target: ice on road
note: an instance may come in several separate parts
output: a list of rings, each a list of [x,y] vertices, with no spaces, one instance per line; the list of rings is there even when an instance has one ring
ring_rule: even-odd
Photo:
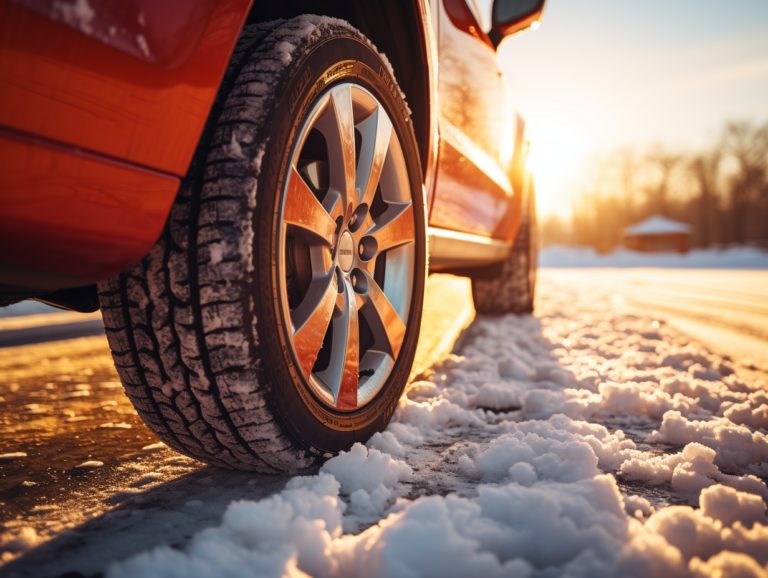
[[[410,384],[387,431],[327,462],[316,475],[290,478],[284,488],[260,500],[233,500],[220,520],[180,543],[163,545],[163,524],[181,523],[205,504],[179,499],[175,505],[186,517],[148,519],[131,531],[155,534],[159,545],[109,565],[105,574],[114,578],[141,576],[365,576],[369,577],[464,576],[657,576],[768,577],[768,487],[768,397],[765,384],[677,332],[657,317],[645,317],[611,300],[611,293],[547,278],[540,286],[536,316],[477,318],[466,331],[456,351],[439,362],[427,378]],[[36,540],[32,528],[16,528],[6,534],[4,549],[14,539],[19,549]],[[139,498],[133,511],[142,512]]]

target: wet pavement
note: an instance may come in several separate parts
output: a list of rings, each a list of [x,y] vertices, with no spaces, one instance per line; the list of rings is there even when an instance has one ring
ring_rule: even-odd
[[[141,421],[122,390],[107,347],[106,338],[102,336],[0,350],[0,394],[3,398],[1,454],[18,454],[0,464],[0,518],[6,524],[46,512],[44,525],[35,528],[40,539],[45,539],[104,511],[104,494],[117,487],[130,486],[140,481],[141,472],[126,469],[126,464],[141,463],[144,471],[161,458],[155,454],[168,450],[143,449],[159,442]],[[185,473],[196,466],[188,464],[178,473]]]

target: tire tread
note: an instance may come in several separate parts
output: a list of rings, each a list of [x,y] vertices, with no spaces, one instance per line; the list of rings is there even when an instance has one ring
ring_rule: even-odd
[[[534,207],[529,198],[523,198],[526,202],[521,224],[515,241],[497,276],[489,279],[472,279],[472,292],[475,309],[479,314],[494,315],[511,313],[518,314],[524,314],[533,312],[534,300],[534,287],[531,283],[529,275],[529,268],[534,265],[530,264],[532,236],[535,232],[535,224]]]

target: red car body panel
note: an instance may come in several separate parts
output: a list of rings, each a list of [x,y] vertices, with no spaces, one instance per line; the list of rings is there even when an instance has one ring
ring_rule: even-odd
[[[185,174],[236,41],[248,12],[251,0],[227,0],[216,4],[206,29],[187,58],[177,68],[171,69],[111,46],[94,37],[5,2],[0,2],[0,125],[54,141],[180,176]],[[97,14],[102,2],[90,0]],[[171,1],[156,0],[156,4],[173,5]]]
[[[249,11],[251,0],[189,0],[186,9],[168,10],[178,3],[147,0],[131,3],[133,13],[122,14],[123,26],[108,10],[115,2],[91,0],[95,15],[83,30],[82,21],[54,22],[53,1],[31,2],[31,10],[0,1],[0,126],[6,128],[0,141],[0,262],[25,269],[24,277],[45,271],[55,274],[51,282],[58,287],[83,285],[123,272],[149,251],[161,231],[178,188],[179,178],[186,173],[240,30]],[[122,45],[102,34],[113,26],[130,31],[116,36]],[[142,30],[147,55],[135,40]],[[183,24],[191,15],[198,14],[189,27]]]
[[[239,34],[252,7],[252,0],[131,0],[89,0],[83,4],[93,12],[77,12],[75,0],[0,0],[0,265],[22,286],[51,289],[89,284],[126,270],[151,249],[165,222],[181,179],[186,173]],[[513,173],[512,149],[520,160],[520,148],[490,39],[480,29],[463,0],[412,0],[419,30],[424,74],[428,131],[424,162],[426,194],[430,204],[430,226],[471,233],[511,242],[519,226],[521,190]]]
[[[432,25],[436,21],[431,14],[429,0],[413,0],[416,13],[419,19],[421,54],[427,72],[423,80],[426,86],[425,92],[429,97],[429,112],[426,119],[429,136],[422,161],[424,172],[425,200],[429,209],[433,204],[438,159],[437,154],[439,137],[438,133],[437,114],[435,114],[435,108],[438,101],[438,78],[437,71],[438,51],[436,31]]]
[[[511,216],[519,213],[519,194],[515,195],[509,173],[514,141],[514,121],[492,43],[484,33],[464,0],[444,0],[439,4],[438,67],[438,119],[440,135],[436,189],[430,219],[431,226],[506,240],[510,237]]]
[[[83,285],[127,269],[150,250],[163,227],[179,185],[178,177],[113,160],[103,156],[0,130],[0,172],[2,183],[0,202],[0,249],[5,263],[27,268],[26,277],[48,272],[59,273],[52,281],[51,289]]]

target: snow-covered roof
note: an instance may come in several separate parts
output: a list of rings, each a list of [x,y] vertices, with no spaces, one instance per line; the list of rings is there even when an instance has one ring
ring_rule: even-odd
[[[692,227],[686,223],[678,222],[657,214],[650,217],[632,226],[626,227],[627,236],[654,235],[672,234],[677,233],[692,234]]]

